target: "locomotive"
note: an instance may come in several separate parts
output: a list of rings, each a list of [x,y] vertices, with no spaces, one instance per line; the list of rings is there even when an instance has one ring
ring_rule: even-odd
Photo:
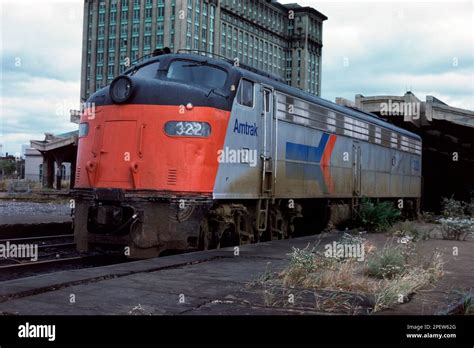
[[[77,165],[73,194],[75,198],[74,226],[77,249],[86,252],[93,243],[123,245],[131,258],[148,258],[176,251],[199,250],[287,238],[320,231],[330,219],[336,222],[352,217],[362,196],[381,199],[403,200],[405,208],[418,209],[421,189],[421,137],[395,126],[371,114],[335,104],[285,84],[279,77],[211,55],[178,52],[158,55],[138,63],[113,80],[110,85],[95,92],[87,101],[80,120]]]

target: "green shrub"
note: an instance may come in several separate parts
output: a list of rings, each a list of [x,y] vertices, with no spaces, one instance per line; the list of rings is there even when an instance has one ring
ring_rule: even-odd
[[[386,278],[390,279],[397,275],[403,274],[405,267],[405,257],[401,249],[397,247],[390,246],[385,248],[368,259],[367,266],[367,275],[377,278]]]
[[[420,220],[427,223],[436,223],[437,221],[435,216],[434,213],[426,211],[424,212],[422,212],[419,217]]]
[[[474,218],[450,217],[442,218],[438,221],[442,224],[443,230],[443,239],[456,240],[465,240],[468,234],[474,233]]]
[[[471,296],[469,292],[468,294],[465,294],[463,298],[463,306],[462,310],[463,310],[462,314],[465,315],[474,315],[474,301]]]
[[[414,242],[421,240],[425,240],[429,239],[429,234],[425,231],[420,231],[412,222],[408,221],[398,222],[392,226],[391,226],[389,230],[389,234],[397,237],[404,238],[404,237]]]
[[[306,272],[310,272],[314,270],[315,266],[315,247],[309,249],[309,245],[303,249],[295,248],[297,247],[292,247],[292,252],[289,254],[290,258],[290,267],[300,268]]]
[[[468,206],[465,202],[459,201],[456,200],[451,197],[452,198],[443,198],[442,203],[442,215],[446,217],[464,217],[465,215],[465,211],[467,210]]]
[[[392,203],[387,201],[381,202],[373,202],[368,199],[364,198],[361,202],[358,213],[358,219],[361,224],[366,228],[368,232],[382,232],[386,230],[400,217],[401,213],[399,210],[394,207]]]

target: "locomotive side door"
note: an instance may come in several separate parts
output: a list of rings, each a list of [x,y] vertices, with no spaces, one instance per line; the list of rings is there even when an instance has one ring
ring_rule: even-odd
[[[353,167],[353,195],[356,196],[360,196],[361,192],[361,148],[359,142],[354,141],[353,144],[353,152],[352,150],[353,159],[352,163]]]
[[[262,84],[261,93],[262,104],[261,123],[262,136],[260,157],[262,161],[261,194],[264,196],[269,196],[273,195],[274,187],[274,179],[273,140],[273,121],[274,107],[273,88]]]

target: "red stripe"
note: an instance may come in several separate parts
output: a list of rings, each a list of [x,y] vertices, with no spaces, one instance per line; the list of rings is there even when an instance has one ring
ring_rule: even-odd
[[[329,139],[327,144],[324,150],[320,165],[321,165],[324,179],[327,188],[329,193],[333,191],[333,187],[332,176],[331,178],[329,163],[332,153],[337,137],[336,135],[332,134]]]
[[[331,134],[329,139],[324,151],[323,154],[321,161],[321,166],[328,166],[331,156],[336,140],[337,136],[333,134]]]

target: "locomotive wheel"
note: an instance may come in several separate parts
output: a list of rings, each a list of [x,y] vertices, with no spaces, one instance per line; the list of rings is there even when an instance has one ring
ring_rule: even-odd
[[[207,250],[212,248],[213,246],[211,232],[210,234],[208,221],[205,217],[201,222],[199,226],[198,249],[201,250]]]
[[[285,239],[289,237],[288,225],[288,221],[282,213],[279,207],[274,207],[269,210],[269,223],[265,232],[261,235],[260,241],[265,241],[278,240]]]
[[[238,241],[239,245],[250,244],[254,242],[254,238],[255,232],[253,228],[253,224],[251,222],[250,216],[247,214],[239,214],[235,216],[235,224],[238,235]]]

